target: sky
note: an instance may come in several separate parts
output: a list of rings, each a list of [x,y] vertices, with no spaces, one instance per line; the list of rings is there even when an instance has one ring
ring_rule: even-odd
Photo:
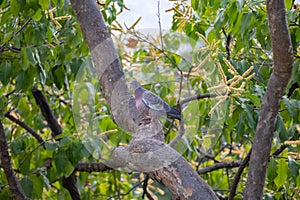
[[[152,28],[157,28],[159,27],[158,22],[158,15],[157,17],[158,9],[158,0],[124,0],[125,4],[130,10],[130,11],[125,10],[123,13],[118,16],[118,20],[123,26],[125,22],[128,28],[131,24],[132,24],[141,16],[142,18],[135,28],[135,29]],[[166,14],[165,10],[171,8],[173,4],[167,0],[160,0],[160,16],[162,29],[168,29],[171,27],[172,17],[173,12],[167,12]]]
[[[125,22],[128,28],[131,24],[132,24],[141,16],[142,18],[135,28],[135,29],[152,28],[157,28],[159,27],[158,23],[158,19],[157,15],[158,11],[157,4],[158,6],[158,0],[124,0],[125,4],[130,10],[130,11],[125,10],[123,13],[118,16],[118,20],[123,26]],[[159,0],[160,4],[160,13],[161,23],[162,29],[167,29],[167,30],[171,27],[172,17],[172,13],[174,12],[167,12],[167,13],[164,11],[172,7],[173,3],[167,0]],[[294,2],[300,4],[300,0],[297,0]]]

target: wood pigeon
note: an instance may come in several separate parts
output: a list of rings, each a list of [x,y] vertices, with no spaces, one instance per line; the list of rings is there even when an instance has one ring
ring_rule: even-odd
[[[147,90],[141,87],[140,83],[135,80],[131,80],[130,84],[134,91],[134,93],[136,104],[137,109],[142,113],[143,113],[147,116],[149,116],[152,118],[166,117],[171,118],[175,118],[179,120],[181,120],[181,115],[180,111],[179,111],[168,104],[158,96]]]

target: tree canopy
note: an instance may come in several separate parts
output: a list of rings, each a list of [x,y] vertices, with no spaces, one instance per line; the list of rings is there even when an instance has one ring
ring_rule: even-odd
[[[299,199],[300,175],[299,151],[300,115],[299,63],[300,53],[300,7],[291,0],[279,1],[237,1],[233,0],[195,1],[172,1],[174,5],[167,10],[160,10],[158,1],[156,19],[158,29],[135,30],[136,23],[123,25],[118,22],[117,16],[127,8],[123,0],[92,1],[32,0],[1,0],[0,5],[0,154],[0,199],[141,199],[168,199],[195,192],[191,180],[213,192],[210,198],[248,199],[259,198],[270,199]],[[162,119],[162,122],[152,123],[136,127],[137,115],[130,109],[133,100],[125,82],[134,79],[140,81],[142,85],[182,112],[182,121]],[[129,157],[125,161],[116,154],[126,148],[135,152],[164,146],[163,151],[156,151],[157,164],[145,157]],[[160,23],[160,12],[171,12],[173,17],[171,30],[164,30]],[[155,126],[163,127],[156,132],[160,141],[156,143],[145,134]],[[141,137],[153,143],[153,147],[140,142]],[[192,171],[192,175],[180,177]]]

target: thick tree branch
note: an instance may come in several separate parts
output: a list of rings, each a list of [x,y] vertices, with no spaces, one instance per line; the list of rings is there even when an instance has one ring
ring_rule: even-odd
[[[52,111],[52,110],[48,104],[46,97],[43,95],[41,91],[36,88],[34,88],[33,87],[32,92],[37,104],[40,108],[42,113],[50,128],[52,132],[52,137],[54,138],[62,133],[62,131],[61,127],[57,121]]]
[[[271,38],[274,63],[274,68],[267,86],[266,92],[263,99],[260,112],[251,154],[248,173],[248,177],[244,194],[244,199],[262,199],[266,173],[271,147],[274,129],[275,127],[275,122],[279,107],[281,98],[284,93],[292,72],[293,62],[293,50],[287,24],[284,0],[267,0],[267,7],[269,30]]]
[[[133,131],[134,127],[133,120],[129,117],[129,110],[128,101],[131,96],[128,89],[123,72],[121,68],[121,64],[113,42],[108,29],[98,8],[94,0],[89,0],[85,1],[79,0],[71,0],[71,4],[81,28],[84,37],[89,47],[95,68],[100,82],[100,86],[106,100],[112,111],[112,118],[118,125],[120,127],[126,130]]]
[[[9,186],[10,189],[12,193],[13,198],[17,200],[21,200],[28,199],[25,194],[22,188],[13,171],[8,150],[8,145],[6,139],[5,133],[2,122],[0,119],[0,154],[1,166],[3,169],[7,179]]]
[[[129,130],[134,130],[134,136],[127,147],[119,147],[114,150],[111,160],[105,163],[112,168],[121,167],[125,167],[132,170],[148,173],[151,178],[164,185],[172,192],[174,199],[206,199],[218,199],[213,191],[189,164],[172,148],[163,142],[164,135],[161,122],[154,120],[149,123],[144,123],[142,115],[138,113],[132,114],[129,110],[137,111],[137,109],[131,109],[132,102],[129,93],[117,54],[108,30],[101,14],[94,0],[88,0],[84,1],[78,0],[71,0],[71,4],[81,27],[83,34],[91,52],[91,54],[100,82],[102,91],[108,104],[111,109],[114,121],[122,128]],[[135,116],[142,119],[137,119],[135,124],[130,116]]]

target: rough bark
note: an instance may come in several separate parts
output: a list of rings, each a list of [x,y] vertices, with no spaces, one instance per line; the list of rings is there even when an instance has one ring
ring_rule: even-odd
[[[90,1],[72,0],[71,4],[74,11],[75,12],[82,31],[91,53],[92,59],[100,82],[101,88],[106,100],[111,109],[113,120],[123,129],[131,131],[133,130],[133,122],[129,115],[128,101],[130,97],[129,91],[125,79],[118,56],[108,29],[98,8],[95,1],[89,0]]]
[[[163,137],[162,125],[159,121],[155,121],[150,124],[143,124],[135,131],[133,139],[130,142],[126,147],[119,147],[113,152],[112,162],[108,165],[115,167],[125,167],[135,171],[146,173],[154,180],[168,188],[172,194],[172,199],[191,200],[213,200],[218,199],[214,192],[189,164],[185,159],[172,148],[161,140]]]
[[[266,92],[263,99],[260,112],[251,154],[248,173],[248,177],[244,194],[244,199],[262,199],[268,161],[270,153],[274,129],[275,127],[275,122],[279,107],[282,95],[283,95],[292,72],[293,62],[293,50],[287,24],[284,0],[267,0],[267,9],[269,28],[272,44],[274,63],[274,68],[268,83]]]
[[[5,133],[2,122],[0,119],[0,156],[1,166],[3,169],[7,179],[9,187],[11,191],[13,198],[17,200],[21,200],[28,199],[25,194],[20,184],[13,171],[11,163],[10,156],[8,150],[8,145],[6,139]]]
[[[130,94],[129,93],[117,54],[108,30],[101,14],[94,0],[88,0],[84,1],[78,0],[71,0],[71,4],[79,22],[85,39],[91,52],[92,57],[100,82],[102,91],[111,110],[113,118],[117,125],[124,129],[134,131],[134,137],[126,147],[119,147],[114,150],[112,159],[105,164],[113,168],[124,167],[136,171],[148,173],[150,177],[167,187],[173,193],[173,199],[218,199],[213,191],[186,161],[173,149],[162,141],[164,137],[162,130],[162,124],[158,121],[154,121],[149,124],[144,120],[142,115],[138,112],[134,105]],[[135,124],[131,118],[135,115]]]

